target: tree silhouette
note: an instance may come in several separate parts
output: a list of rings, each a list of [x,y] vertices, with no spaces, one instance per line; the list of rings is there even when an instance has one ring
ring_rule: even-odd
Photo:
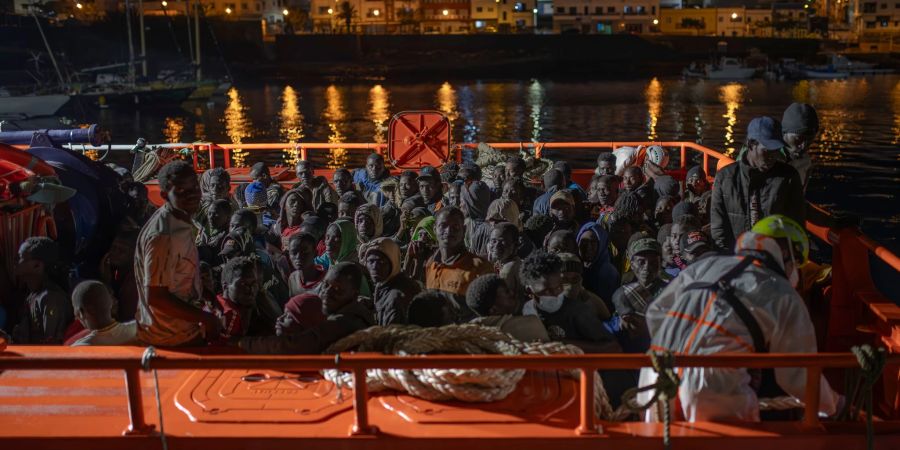
[[[355,14],[355,9],[349,2],[345,1],[341,3],[338,15],[338,17],[344,21],[348,34],[352,33],[351,32],[351,28],[353,17]]]

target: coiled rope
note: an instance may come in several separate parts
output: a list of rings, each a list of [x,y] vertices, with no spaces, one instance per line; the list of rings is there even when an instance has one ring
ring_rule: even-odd
[[[161,401],[157,369],[152,369],[154,380],[154,385],[160,431],[160,435],[162,447],[163,450],[168,450],[166,437],[164,429],[163,412],[161,406]],[[148,346],[143,353],[141,360],[141,366],[143,371],[147,372],[151,370],[150,366],[151,360],[157,356],[154,346]]]
[[[327,349],[325,353],[355,352],[377,352],[396,355],[454,354],[546,355],[559,354],[584,354],[579,348],[558,342],[544,343],[522,343],[496,328],[469,324],[424,329],[413,326],[372,327],[357,332],[340,340]],[[410,395],[430,401],[455,400],[470,402],[490,402],[504,399],[513,392],[525,373],[525,369],[371,369],[367,370],[367,386],[371,393],[390,389],[409,393]],[[606,391],[599,376],[595,372],[594,381],[594,411],[598,418],[611,420],[614,416]],[[324,370],[323,375],[339,387],[351,384],[351,373],[335,370]],[[566,371],[566,376],[579,377],[579,371]]]
[[[671,420],[670,401],[676,398],[681,380],[674,367],[674,355],[670,352],[658,352],[648,351],[654,371],[659,375],[655,383],[642,387],[638,387],[627,390],[622,396],[623,406],[632,412],[637,413],[643,412],[658,402],[662,404],[664,426],[663,443],[666,450],[671,449],[671,439],[670,432]],[[654,391],[650,400],[642,404],[638,402],[637,398],[639,394],[650,390]]]
[[[870,345],[852,346],[851,351],[856,357],[861,369],[852,371],[847,377],[846,390],[846,401],[844,407],[838,416],[840,420],[857,419],[860,413],[860,407],[865,408],[866,420],[867,450],[874,450],[873,407],[873,388],[878,381],[885,366],[887,353],[883,347],[874,348]]]

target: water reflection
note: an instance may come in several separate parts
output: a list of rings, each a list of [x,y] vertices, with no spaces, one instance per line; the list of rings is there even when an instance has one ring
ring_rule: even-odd
[[[194,133],[193,133],[195,141],[204,141],[207,139],[206,134],[206,127],[204,114],[204,110],[198,106],[194,108],[193,112],[195,117],[194,124]]]
[[[335,85],[329,85],[325,92],[327,106],[323,114],[323,117],[328,126],[329,130],[328,143],[343,143],[346,139],[343,129],[345,125],[346,115],[344,108],[342,94]],[[343,148],[333,148],[329,150],[327,165],[331,169],[343,167],[346,165],[348,158],[347,150]]]
[[[166,117],[164,120],[164,127],[162,132],[165,140],[168,143],[177,143],[181,142],[181,138],[184,127],[184,119],[180,118]]]
[[[644,93],[647,103],[648,108],[647,129],[647,139],[652,141],[657,139],[657,125],[661,109],[662,101],[662,88],[661,84],[657,78],[653,78],[648,85]]]
[[[491,83],[486,85],[486,105],[485,130],[488,136],[482,136],[481,140],[488,140],[493,136],[517,135],[517,130],[512,130],[508,133],[510,122],[517,122],[509,120],[511,116],[508,112],[508,103],[505,89],[506,83]]]
[[[279,114],[280,118],[279,135],[283,140],[289,143],[296,143],[303,138],[302,115],[299,109],[299,97],[296,91],[290,86],[285,86],[281,94],[282,106]],[[299,149],[293,146],[282,150],[282,157],[286,165],[293,167],[299,159]]]
[[[385,142],[385,133],[387,130],[386,122],[388,121],[390,115],[389,110],[389,94],[387,90],[380,85],[374,85],[369,92],[369,119],[374,123],[374,142],[380,144]]]
[[[242,104],[242,100],[237,89],[233,87],[227,93],[228,99],[228,103],[225,109],[222,121],[224,122],[226,135],[228,136],[233,144],[241,144],[245,138],[252,137],[252,124],[247,116],[247,108]],[[244,167],[247,153],[238,147],[232,151],[233,166],[238,167]]]
[[[893,112],[892,142],[892,145],[896,145],[900,144],[900,82],[898,82],[892,90],[891,101]],[[898,152],[897,157],[900,161],[900,152]]]
[[[528,90],[528,102],[530,109],[530,116],[532,128],[531,142],[540,142],[542,129],[541,122],[541,117],[544,100],[544,88],[538,80],[532,80]]]
[[[744,100],[743,97],[744,86],[736,83],[731,83],[720,87],[719,92],[719,100],[726,105],[726,112],[722,117],[726,119],[724,142],[724,146],[728,155],[733,155],[735,151],[734,141],[735,129],[737,122],[737,112]]]

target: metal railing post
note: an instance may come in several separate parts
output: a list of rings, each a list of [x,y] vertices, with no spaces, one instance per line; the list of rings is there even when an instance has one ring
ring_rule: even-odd
[[[212,145],[207,145],[208,156],[209,160],[209,168],[211,169],[215,167],[215,154],[214,149]]]
[[[366,369],[362,368],[352,368],[353,392],[353,402],[355,422],[350,431],[350,435],[373,435],[378,433],[378,428],[370,425],[368,419],[368,397],[366,377]]]
[[[142,398],[142,390],[140,380],[140,373],[138,369],[125,369],[124,372],[128,403],[128,407],[130,423],[122,435],[142,435],[149,434],[156,427],[145,422]]]
[[[595,424],[594,409],[594,369],[590,368],[582,368],[580,371],[580,424],[576,431],[577,435],[587,435],[598,434],[597,424]]]
[[[820,400],[820,381],[822,372],[822,368],[818,367],[808,367],[807,373],[806,389],[804,399],[805,408],[804,411],[803,426],[811,428],[815,428],[820,426],[818,415]]]

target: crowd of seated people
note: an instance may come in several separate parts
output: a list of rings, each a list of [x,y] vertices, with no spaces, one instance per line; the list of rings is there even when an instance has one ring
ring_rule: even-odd
[[[501,165],[482,168],[468,162],[391,174],[380,155],[369,154],[364,168],[335,170],[332,181],[317,175],[311,161],[299,161],[294,186],[276,184],[262,162],[250,169],[252,181],[232,188],[229,173],[219,167],[197,175],[190,163],[176,160],[162,167],[157,176],[164,204],[153,211],[143,184],[122,183],[134,204],[101,267],[99,281],[66,278],[58,248],[50,238],[31,237],[20,245],[16,271],[18,291],[2,304],[10,316],[5,327],[13,344],[70,345],[148,345],[170,347],[222,346],[259,354],[316,354],[343,337],[371,326],[414,325],[432,327],[470,322],[499,329],[522,341],[559,341],[579,346],[584,352],[645,352],[651,349],[696,354],[736,351],[816,352],[815,332],[797,288],[809,248],[804,229],[804,188],[810,164],[806,153],[819,128],[813,108],[795,103],[785,111],[782,121],[762,116],[749,123],[746,143],[735,163],[718,171],[712,184],[702,166],[689,167],[683,182],[667,174],[665,148],[626,148],[600,154],[591,182],[583,187],[573,181],[570,164],[557,161],[537,183],[525,178],[526,162],[514,155]],[[690,370],[684,372],[683,415],[691,420],[740,418],[759,421],[755,389],[738,370]],[[806,375],[795,369],[778,369],[768,389],[801,396]],[[603,373],[611,393],[650,380],[652,373]],[[833,415],[840,399],[823,382],[821,411]],[[731,286],[729,297],[715,289],[724,283]],[[740,304],[752,312],[750,320],[739,312]]]

